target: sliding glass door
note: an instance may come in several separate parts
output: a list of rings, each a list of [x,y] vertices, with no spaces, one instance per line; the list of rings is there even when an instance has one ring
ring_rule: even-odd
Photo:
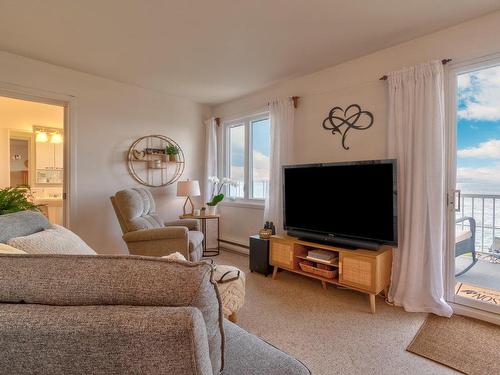
[[[454,303],[500,314],[500,60],[490,60],[455,68],[451,67],[449,91],[452,100],[448,112],[450,120],[449,141],[449,182],[448,203],[449,220],[448,251],[448,299]]]

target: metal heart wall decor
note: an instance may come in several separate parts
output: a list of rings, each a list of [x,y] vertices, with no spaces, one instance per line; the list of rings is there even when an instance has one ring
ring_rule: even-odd
[[[360,106],[356,104],[353,104],[348,106],[345,110],[341,107],[336,106],[331,109],[328,116],[323,121],[323,128],[331,131],[334,136],[338,132],[342,137],[342,146],[345,150],[349,150],[351,148],[346,145],[346,139],[349,129],[360,130],[365,130],[369,128],[373,125],[374,118],[372,113],[367,111],[361,110]],[[345,125],[345,128],[341,128]]]

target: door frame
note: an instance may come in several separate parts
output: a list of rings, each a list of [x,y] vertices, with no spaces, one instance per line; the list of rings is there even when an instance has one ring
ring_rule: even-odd
[[[76,142],[76,116],[77,100],[75,95],[66,94],[26,87],[10,83],[0,82],[0,96],[46,104],[61,106],[64,110],[64,173],[63,194],[63,210],[64,226],[72,230],[72,218],[78,217],[76,210],[77,184],[76,168],[77,162],[76,157],[77,153]]]
[[[449,64],[445,72],[445,82],[444,86],[446,102],[445,104],[446,124],[445,134],[446,144],[446,191],[447,197],[446,218],[446,247],[444,265],[445,297],[448,303],[452,306],[455,313],[472,317],[500,324],[500,315],[492,306],[459,296],[455,296],[455,203],[456,173],[457,169],[456,156],[457,151],[456,144],[456,127],[457,113],[456,109],[457,99],[457,80],[454,78],[461,74],[490,67],[500,65],[500,53],[473,59],[454,61]]]

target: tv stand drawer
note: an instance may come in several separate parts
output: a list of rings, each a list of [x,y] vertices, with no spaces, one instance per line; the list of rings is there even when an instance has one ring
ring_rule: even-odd
[[[376,259],[363,256],[341,254],[340,261],[339,283],[369,291],[374,291],[375,287]]]
[[[270,256],[269,263],[274,266],[287,269],[293,269],[294,265],[293,246],[292,242],[285,241],[281,241],[273,240],[270,247]]]

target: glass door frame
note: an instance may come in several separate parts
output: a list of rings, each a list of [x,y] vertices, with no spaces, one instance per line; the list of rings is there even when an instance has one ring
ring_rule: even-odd
[[[447,66],[445,77],[445,95],[446,101],[445,106],[446,116],[445,143],[447,165],[446,182],[447,221],[446,225],[447,229],[447,237],[444,263],[445,298],[452,306],[455,311],[459,310],[464,315],[468,315],[487,320],[494,321],[498,324],[500,317],[498,307],[459,296],[455,295],[455,202],[457,162],[456,158],[457,152],[456,142],[457,132],[457,79],[458,75],[495,66],[500,65],[500,54],[498,54],[460,62],[453,62]],[[477,313],[468,309],[468,308],[474,309]]]

